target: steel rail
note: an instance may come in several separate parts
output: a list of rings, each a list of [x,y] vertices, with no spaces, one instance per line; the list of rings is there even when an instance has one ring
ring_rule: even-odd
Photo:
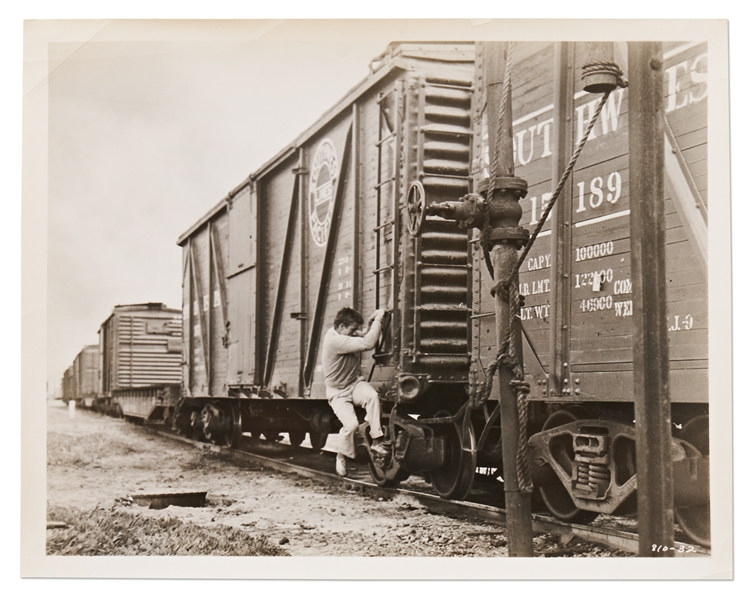
[[[500,508],[468,501],[449,500],[419,491],[397,488],[382,488],[373,483],[340,476],[290,462],[257,454],[246,450],[229,448],[186,438],[176,434],[153,428],[160,436],[191,445],[218,455],[243,461],[280,472],[294,474],[328,484],[347,492],[355,492],[368,497],[391,499],[397,497],[411,498],[433,513],[451,516],[476,518],[486,522],[506,525],[506,511]],[[638,534],[569,523],[562,523],[551,517],[535,514],[532,518],[532,528],[535,533],[553,533],[559,535],[561,544],[566,545],[575,537],[587,542],[597,543],[613,549],[628,552],[635,556],[638,551]],[[676,542],[676,556],[704,556],[709,553],[697,545]],[[693,548],[694,552],[678,552],[679,547]]]

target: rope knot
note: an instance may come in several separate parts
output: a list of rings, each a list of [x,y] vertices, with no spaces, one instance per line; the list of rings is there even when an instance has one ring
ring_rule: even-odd
[[[596,63],[589,63],[584,65],[582,75],[583,80],[593,75],[600,74],[615,76],[617,86],[623,88],[628,87],[628,82],[619,66],[616,63],[607,61],[603,61]]]
[[[510,384],[513,388],[517,396],[518,395],[522,394],[527,397],[530,393],[530,384],[524,379],[515,379],[511,380]]]
[[[496,297],[497,294],[499,294],[501,299],[505,301],[509,302],[509,292],[510,280],[500,280],[490,290],[492,297]]]

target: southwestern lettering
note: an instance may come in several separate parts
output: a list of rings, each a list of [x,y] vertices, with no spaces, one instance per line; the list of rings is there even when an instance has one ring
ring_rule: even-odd
[[[620,124],[619,117],[624,93],[624,89],[620,88],[612,93],[602,109],[600,117],[593,128],[588,139],[591,140],[618,130]],[[577,144],[581,139],[595,111],[600,99],[595,97],[594,99],[580,106],[576,107],[577,123]]]
[[[666,114],[705,99],[707,95],[707,54],[703,53],[693,59],[685,60],[665,69],[668,93],[666,108]],[[692,87],[688,91],[684,89]]]
[[[705,99],[707,95],[707,52],[677,63],[665,69],[667,85],[666,106],[665,112],[669,113]],[[542,116],[554,110],[551,104],[514,121],[513,153],[515,164],[524,166],[537,159],[549,157],[553,154],[552,143],[554,119],[548,118],[519,130],[522,124]],[[588,139],[596,139],[618,131],[623,130],[624,123],[621,115],[623,100],[626,89],[620,87],[611,95],[602,109],[600,116]],[[579,143],[600,99],[596,97],[575,107],[575,138]],[[488,151],[488,133],[484,122],[482,134],[482,159],[486,177],[488,175],[489,160]],[[587,96],[587,92],[577,92],[576,99]]]

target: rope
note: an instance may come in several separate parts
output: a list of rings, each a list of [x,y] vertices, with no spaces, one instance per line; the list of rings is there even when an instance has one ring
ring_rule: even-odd
[[[506,63],[500,104],[500,108],[497,132],[497,141],[501,139],[504,123],[511,81],[511,72],[513,57],[514,43],[509,41],[508,45]],[[491,200],[495,188],[496,178],[499,168],[499,150],[498,148],[493,157],[490,174],[489,187],[487,198]]]
[[[596,63],[589,63],[584,65],[582,69],[582,75],[583,81],[589,76],[598,73],[615,75],[618,87],[626,88],[628,85],[628,81],[624,78],[623,73],[616,63],[607,61],[603,61]]]
[[[593,128],[611,92],[612,91],[606,91],[600,100],[596,110],[574,152],[565,170],[556,187],[548,204],[541,217],[537,226],[508,278],[510,280],[517,275],[522,264],[529,253],[534,243],[538,236],[574,167]]]
[[[526,382],[522,366],[518,363],[515,345],[517,337],[515,333],[520,322],[520,308],[522,300],[519,294],[519,270],[536,240],[563,188],[567,181],[612,90],[604,93],[590,121],[553,193],[551,198],[539,221],[537,226],[512,270],[505,280],[497,283],[492,289],[493,294],[498,291],[507,293],[509,306],[510,322],[498,350],[495,360],[490,363],[486,378],[480,392],[475,399],[473,408],[484,406],[490,395],[495,374],[500,365],[512,369],[513,378],[510,383],[516,395],[519,428],[516,463],[519,491],[524,495],[529,495],[533,489],[527,451],[528,440],[527,429],[530,385]],[[512,43],[510,42],[499,117],[499,131],[501,132],[503,124],[510,79],[510,69],[512,61]],[[498,167],[498,151],[494,156],[487,195],[488,200],[493,197]],[[494,275],[488,251],[488,246],[484,246],[484,253],[493,279]],[[626,86],[618,66],[614,65],[618,74],[618,85]],[[592,65],[599,70],[608,66],[607,64]],[[482,231],[482,242],[486,232]]]

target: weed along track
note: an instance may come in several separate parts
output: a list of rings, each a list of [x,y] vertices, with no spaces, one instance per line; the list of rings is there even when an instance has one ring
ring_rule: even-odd
[[[421,492],[378,488],[368,481],[367,466],[355,464],[348,479],[333,475],[333,455],[291,446],[250,441],[243,449],[229,450],[78,409],[72,419],[63,404],[52,401],[48,407],[48,510],[47,553],[51,555],[191,555],[341,556],[502,557],[508,555],[501,509],[467,502],[449,503]],[[539,529],[534,536],[536,555],[621,556],[631,554],[577,538],[564,545],[558,532]],[[186,492],[207,491],[204,507],[170,505],[160,510],[138,504],[136,496]]]

